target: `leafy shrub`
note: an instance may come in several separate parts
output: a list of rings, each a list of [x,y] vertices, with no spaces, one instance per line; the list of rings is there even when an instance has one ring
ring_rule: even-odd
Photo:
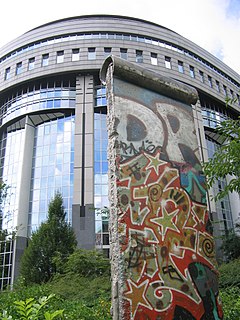
[[[240,276],[239,272],[240,266],[240,259],[237,259],[223,264],[219,267],[220,277],[219,276],[220,295],[222,300],[224,316],[224,320],[231,320],[240,319]]]
[[[225,288],[229,287],[236,286],[240,288],[240,272],[239,274],[240,266],[240,259],[235,259],[237,260],[230,261],[229,263],[225,263],[220,266],[219,269],[220,274],[219,281],[220,288]]]
[[[105,275],[97,277],[84,277],[77,274],[68,274],[64,275],[60,275],[56,277],[48,284],[49,290],[64,300],[77,300],[83,302],[89,306],[93,306],[95,304],[95,300],[101,297],[107,300],[110,300],[111,285],[110,281],[110,277]]]
[[[71,273],[78,274],[84,276],[97,276],[105,274],[110,274],[110,264],[109,259],[105,258],[101,252],[96,250],[91,250],[77,249],[74,253],[69,256],[67,261],[65,265],[66,269],[65,268],[65,273]]]
[[[48,311],[44,312],[43,310],[51,299],[55,296],[54,295],[50,295],[47,297],[42,297],[37,300],[39,301],[37,301],[33,298],[29,298],[24,301],[22,300],[18,301],[14,301],[17,317],[13,317],[9,314],[7,310],[3,310],[1,315],[0,313],[1,320],[38,320],[43,319],[48,320],[59,319],[63,319],[63,311],[65,310],[57,310],[53,312],[52,313]]]
[[[110,309],[111,304],[110,299],[110,276],[106,274],[99,276],[91,276],[85,277],[78,274],[67,273],[57,275],[50,281],[45,284],[26,286],[24,281],[20,278],[14,287],[14,291],[5,291],[0,293],[0,315],[5,310],[15,319],[20,320],[15,308],[14,301],[19,300],[26,301],[29,297],[33,298],[37,301],[41,297],[53,294],[56,296],[50,302],[47,307],[47,311],[51,314],[58,310],[64,309],[64,319],[71,320],[92,320],[96,319],[101,320],[111,320]]]
[[[64,313],[66,317],[66,319],[71,320],[111,320],[112,318],[110,314],[111,303],[108,299],[101,297],[97,299],[96,300],[93,296],[94,302],[95,303],[91,306],[81,301],[77,300],[63,300],[62,303],[62,308],[64,308]]]
[[[27,287],[24,286],[22,279],[19,279],[14,290],[10,291],[6,290],[0,293],[0,315],[3,310],[8,310],[8,313],[12,315],[13,317],[17,318],[16,307],[15,309],[14,301],[26,300],[30,297],[32,297],[37,300],[42,296],[49,296],[51,293],[48,287],[46,286],[35,285]]]
[[[41,300],[46,298],[41,298],[37,303],[33,298],[29,298],[24,301],[17,301],[17,309],[14,305],[14,301],[9,301],[8,305],[1,306],[0,315],[0,320],[38,320],[43,319],[48,320],[57,319],[80,320],[91,320],[95,319],[102,320],[108,320],[112,319],[110,313],[111,304],[110,300],[103,297],[97,298],[93,297],[92,302],[94,299],[93,305],[90,306],[82,301],[78,300],[69,300],[58,298],[54,299],[52,303],[47,305],[47,310],[43,312],[39,312],[43,310],[41,310],[37,313],[38,309],[37,305],[41,303]],[[13,305],[14,310],[9,311],[11,305]],[[60,310],[57,308],[61,308]]]
[[[51,320],[51,317],[61,316],[60,311],[64,309],[63,319],[72,320],[111,320],[110,309],[111,305],[110,298],[110,261],[104,257],[101,252],[93,250],[91,251],[78,249],[65,260],[61,260],[61,256],[55,255],[55,263],[59,271],[53,275],[50,280],[45,283],[39,284],[30,284],[23,278],[19,278],[12,291],[5,291],[0,294],[0,313],[3,317],[4,310],[8,311],[1,320],[11,320],[8,315],[12,315],[12,320],[27,320],[24,318],[20,318],[15,305],[13,301],[22,301],[29,304],[31,309],[31,302],[39,300],[39,297],[46,296],[53,294],[56,296],[50,302],[47,307],[47,311],[41,314],[39,320],[47,319],[43,317],[48,317],[47,320]],[[59,313],[55,312],[59,309]]]
[[[0,293],[0,320],[27,320],[31,319],[40,320],[64,319],[71,320],[92,320],[96,319],[101,320],[111,320],[110,309],[111,305],[109,297],[105,294],[100,294],[96,297],[94,288],[91,289],[91,282],[88,286],[89,297],[87,302],[77,297],[81,295],[79,292],[79,287],[75,287],[75,293],[79,295],[74,299],[74,294],[67,298],[65,296],[57,295],[47,304],[47,311],[45,308],[44,312],[38,313],[39,318],[27,318],[27,316],[34,316],[35,312],[32,303],[40,304],[39,302],[39,298],[27,298],[21,301],[18,300],[19,307],[23,309],[23,314],[20,316],[18,312],[21,309],[17,309],[14,302],[16,301],[17,291]],[[35,293],[43,291],[48,291],[48,283],[35,288]],[[25,288],[21,291],[23,296],[30,292],[29,288]],[[30,311],[28,315],[24,314],[26,310]],[[74,288],[73,282],[70,283]],[[41,298],[40,302],[45,299]],[[90,297],[90,290],[91,292],[91,300]],[[4,300],[2,295],[5,295]],[[51,289],[55,288],[53,285]],[[11,314],[12,318],[9,318]]]
[[[240,319],[240,289],[237,287],[231,287],[233,288],[222,289],[220,293],[221,299],[222,299],[224,316],[224,320],[235,320]]]

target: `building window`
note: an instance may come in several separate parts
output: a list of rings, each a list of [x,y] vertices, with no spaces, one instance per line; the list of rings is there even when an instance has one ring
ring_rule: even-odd
[[[110,47],[105,47],[104,50],[104,55],[107,56],[111,54],[111,52],[112,48]]]
[[[80,59],[80,49],[72,49],[72,61],[79,61]]]
[[[157,54],[155,53],[151,53],[151,64],[153,65],[157,65],[158,63],[157,58]]]
[[[13,254],[14,248],[13,244],[14,240],[8,239],[10,240],[6,240],[0,241],[0,271],[1,269],[0,278],[0,292],[7,288],[11,285],[11,281],[13,264]]]
[[[28,70],[30,70],[34,69],[35,61],[35,57],[31,58],[30,58],[28,62]]]
[[[199,74],[201,82],[204,83],[204,73],[200,70],[199,69]]]
[[[224,94],[227,98],[228,95],[227,92],[227,88],[224,84],[223,87]]]
[[[49,54],[43,54],[42,57],[42,66],[48,66],[49,62]]]
[[[165,66],[167,69],[171,69],[172,68],[171,65],[171,58],[166,56],[165,57]]]
[[[4,79],[7,80],[10,78],[10,67],[9,67],[5,69],[5,74]]]
[[[178,70],[180,73],[184,73],[183,61],[182,63],[182,61],[178,61]]]
[[[106,96],[106,87],[104,86],[98,86],[100,87],[96,87],[95,102],[95,106],[98,107],[102,107],[107,105]]]
[[[234,97],[234,93],[233,90],[230,89],[231,99],[232,99],[236,98]]]
[[[89,48],[88,49],[88,60],[95,60],[96,58],[96,48],[95,47],[91,47]]]
[[[229,108],[222,108],[218,103],[214,102],[210,99],[209,100],[204,98],[205,99],[200,98],[201,104],[201,109],[203,120],[203,125],[214,129],[219,125],[221,124],[221,122],[232,118],[233,116],[230,111]]]
[[[127,49],[125,48],[120,48],[120,56],[122,59],[126,59],[127,61]]]
[[[22,71],[22,62],[20,62],[16,64],[16,75],[19,75]]]
[[[220,85],[219,81],[216,80],[216,87],[218,92],[220,92]]]
[[[143,51],[139,50],[136,50],[136,62],[139,63],[143,63]]]
[[[57,51],[57,63],[63,63],[64,61],[64,52],[62,49],[61,51]]]
[[[208,83],[211,88],[212,88],[212,79],[209,75],[208,77]]]
[[[190,76],[193,78],[195,78],[195,74],[194,67],[193,66],[189,66]]]

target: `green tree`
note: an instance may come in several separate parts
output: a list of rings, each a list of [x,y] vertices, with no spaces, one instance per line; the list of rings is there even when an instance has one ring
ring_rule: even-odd
[[[213,186],[214,182],[220,179],[225,179],[229,174],[229,181],[222,190],[219,191],[215,197],[215,200],[219,200],[225,196],[230,192],[236,191],[236,192],[240,193],[240,119],[234,120],[230,119],[221,123],[221,126],[217,127],[216,132],[221,138],[224,142],[217,150],[212,158],[208,162],[203,165],[204,171],[207,178],[207,184],[209,188]]]
[[[221,247],[223,251],[224,255],[227,260],[227,261],[231,261],[240,258],[240,238],[239,234],[240,228],[240,224],[236,224],[235,229],[228,230],[228,231],[222,238],[222,245]]]
[[[47,221],[41,224],[38,230],[33,233],[31,238],[29,241],[28,246],[25,250],[21,262],[20,274],[24,277],[26,284],[47,282],[56,272],[57,268],[57,260],[65,261],[70,254],[74,252],[77,243],[73,229],[65,220],[66,214],[64,210],[62,197],[60,193],[57,193],[49,205]]]

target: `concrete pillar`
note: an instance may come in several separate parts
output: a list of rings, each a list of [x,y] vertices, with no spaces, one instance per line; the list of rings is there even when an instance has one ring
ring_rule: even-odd
[[[17,236],[27,238],[28,234],[28,219],[29,205],[30,187],[31,183],[32,165],[33,150],[34,144],[34,139],[35,127],[32,123],[29,117],[27,115],[25,125],[25,135],[23,149],[23,155],[21,175],[20,181],[19,192],[18,202],[17,229]]]
[[[25,237],[20,236],[16,236],[13,241],[14,246],[13,247],[13,260],[12,271],[11,284],[13,285],[15,281],[18,277],[20,274],[20,270],[21,258],[27,245],[27,238]]]
[[[94,129],[94,97],[93,76],[79,75],[76,79],[76,102],[75,125],[74,148],[75,155],[74,162],[74,189],[72,213],[72,224],[76,234],[79,248],[92,249],[95,247],[95,223],[94,200],[94,175],[93,171],[94,163],[93,155]]]
[[[222,309],[219,301],[215,254],[211,223],[207,211],[205,181],[201,168],[199,150],[192,107],[197,102],[197,92],[192,88],[116,57],[108,57],[104,63],[100,75],[103,83],[107,85],[109,148],[108,146],[109,169],[110,231],[110,248],[112,275],[112,303],[114,320],[147,319],[171,320],[190,319],[222,319]]]

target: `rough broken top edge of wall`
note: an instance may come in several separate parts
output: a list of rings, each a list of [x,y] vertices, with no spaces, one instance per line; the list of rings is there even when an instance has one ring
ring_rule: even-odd
[[[162,75],[151,70],[145,68],[135,63],[130,62],[115,56],[111,55],[106,58],[102,65],[100,72],[100,78],[101,82],[105,85],[107,72],[109,66],[113,64],[113,72],[115,76],[126,81],[159,93],[166,96],[188,104],[194,104],[197,102],[198,96],[197,90],[194,88],[184,84],[171,78],[163,76]]]

